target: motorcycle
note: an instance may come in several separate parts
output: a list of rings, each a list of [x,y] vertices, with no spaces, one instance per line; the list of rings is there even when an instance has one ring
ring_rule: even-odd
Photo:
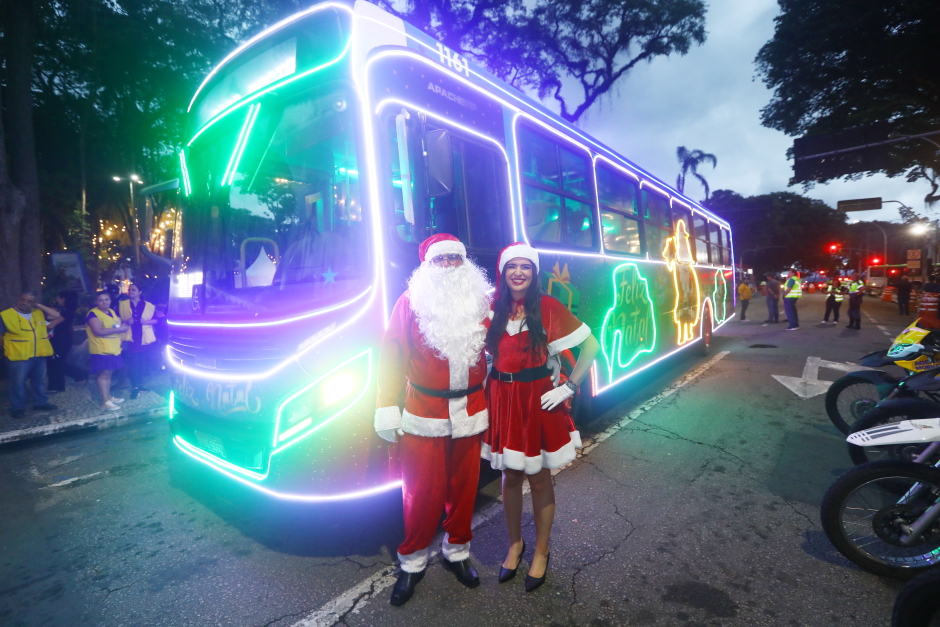
[[[839,430],[847,434],[851,432],[851,426],[860,418],[883,400],[918,396],[913,392],[897,387],[901,379],[880,370],[863,370],[849,373],[834,382],[826,392],[825,406],[828,417]],[[860,364],[870,368],[878,368],[894,364],[906,370],[909,374],[923,372],[940,366],[940,333],[919,327],[916,320],[897,336],[889,349],[872,353],[861,358]],[[929,398],[940,403],[940,394]]]
[[[838,479],[828,490],[822,501],[820,517],[824,532],[835,548],[847,558],[864,569],[885,576],[908,579],[940,564],[940,468],[924,463],[940,455],[940,418],[904,421],[857,432],[849,436],[848,441],[863,446],[875,441],[881,446],[912,443],[927,445],[912,461],[887,460],[870,462],[856,467]]]

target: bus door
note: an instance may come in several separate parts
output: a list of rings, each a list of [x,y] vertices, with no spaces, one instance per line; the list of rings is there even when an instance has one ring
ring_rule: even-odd
[[[385,186],[390,198],[392,224],[389,247],[389,296],[393,300],[404,290],[407,279],[418,262],[417,247],[426,237],[439,233],[449,233],[458,237],[467,247],[468,255],[486,272],[489,279],[496,283],[495,269],[498,252],[512,240],[508,163],[505,154],[496,143],[485,140],[449,124],[444,120],[396,105],[387,113],[384,125],[387,135],[386,152],[387,174]]]

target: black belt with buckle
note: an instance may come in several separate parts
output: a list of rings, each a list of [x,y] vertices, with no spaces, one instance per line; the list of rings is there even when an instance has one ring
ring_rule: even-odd
[[[417,384],[409,380],[408,384],[418,391],[426,395],[439,398],[451,399],[464,397],[482,389],[482,383],[466,389],[456,390],[437,390],[424,387]]]
[[[493,367],[490,372],[490,378],[504,382],[529,382],[539,380],[548,377],[552,374],[552,369],[545,364],[542,366],[524,369],[515,373],[506,373],[498,371]]]

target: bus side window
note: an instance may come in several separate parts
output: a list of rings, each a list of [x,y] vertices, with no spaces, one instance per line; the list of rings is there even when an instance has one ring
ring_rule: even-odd
[[[721,227],[720,231],[723,249],[722,250],[723,257],[725,261],[725,265],[733,265],[731,253],[730,231]]]
[[[685,230],[689,237],[688,242],[690,246],[693,260],[695,259],[698,246],[696,246],[690,211],[680,205],[675,204],[671,207],[670,211],[674,228],[678,229],[678,224],[680,221],[684,224]]]
[[[634,182],[616,173],[613,169],[599,165],[596,171],[602,230],[605,249],[610,252],[642,255],[641,223],[638,217],[638,193]]]
[[[720,228],[718,224],[713,222],[708,222],[708,229],[709,245],[711,256],[711,261],[712,265],[722,265],[723,261],[722,262],[720,239]]]
[[[469,245],[475,249],[498,250],[506,243],[503,234],[507,225],[509,212],[506,201],[508,194],[507,186],[508,165],[502,155],[474,143],[457,140],[455,146],[459,144],[462,153],[460,161],[464,166],[460,178],[464,183],[466,203],[466,215],[469,228]]]
[[[669,214],[668,200],[657,194],[645,189],[641,193],[644,209],[644,214],[647,218],[645,229],[647,249],[650,258],[657,259],[661,258],[667,239],[672,236],[672,227]]]
[[[693,213],[693,231],[696,242],[696,259],[698,264],[709,264],[709,257],[707,237],[707,223],[704,217],[698,213]]]
[[[591,198],[592,187],[589,181],[590,166],[588,158],[579,154],[524,127],[520,127],[518,134],[520,167],[523,173],[524,218],[526,230],[533,242],[578,248],[597,249],[594,207]]]

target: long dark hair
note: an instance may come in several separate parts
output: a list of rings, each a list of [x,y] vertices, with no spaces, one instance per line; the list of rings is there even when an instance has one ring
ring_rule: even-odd
[[[524,296],[523,303],[526,314],[525,322],[529,335],[529,350],[537,354],[543,354],[547,348],[547,336],[542,321],[540,279],[539,274],[533,263],[533,278]],[[494,315],[486,337],[486,349],[496,359],[498,355],[498,345],[505,331],[512,312],[514,302],[506,280],[506,274],[505,269],[499,279],[496,289],[496,298],[494,304]]]

